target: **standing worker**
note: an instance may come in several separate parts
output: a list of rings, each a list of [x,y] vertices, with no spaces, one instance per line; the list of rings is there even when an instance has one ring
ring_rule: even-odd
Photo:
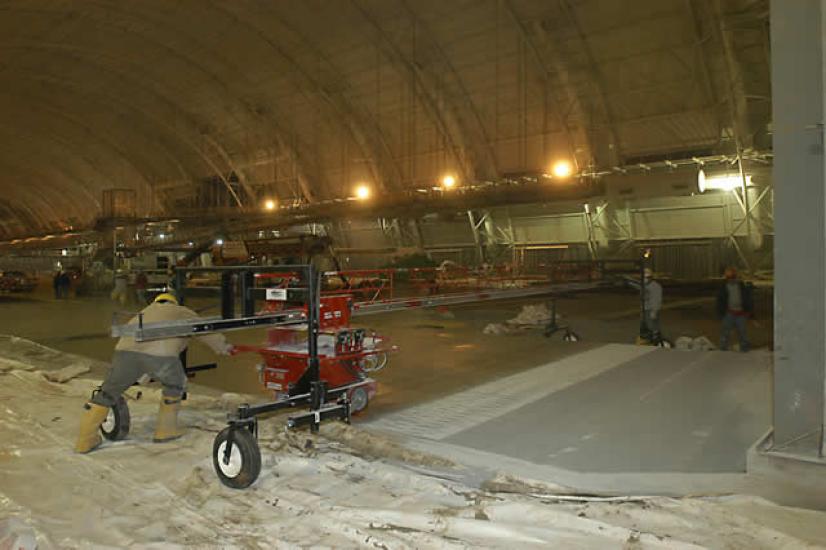
[[[653,279],[653,271],[649,268],[644,268],[644,275],[643,306],[643,322],[649,340],[654,341],[658,340],[660,335],[660,313],[662,306],[662,288],[660,284]]]
[[[55,273],[53,277],[53,287],[54,291],[55,299],[60,299],[62,296],[62,271],[58,269]]]
[[[110,296],[111,300],[118,302],[121,306],[125,306],[128,300],[127,283],[126,275],[122,271],[118,270],[115,275],[114,286]]]
[[[162,383],[163,389],[154,438],[154,442],[163,442],[178,438],[184,433],[178,428],[177,417],[186,381],[186,375],[179,355],[187,348],[189,338],[179,337],[139,342],[130,336],[123,336],[117,343],[112,361],[112,366],[100,389],[85,406],[86,411],[81,420],[80,430],[75,449],[79,453],[86,453],[94,449],[102,443],[99,428],[120,395],[144,375],[148,375]],[[176,296],[170,293],[162,293],[155,298],[154,302],[141,311],[142,319],[144,324],[197,319],[198,315],[194,311],[179,305]],[[234,346],[228,343],[222,334],[214,333],[198,336],[200,340],[205,343],[217,354],[228,355],[234,354]],[[128,324],[137,324],[139,320],[137,315]]]
[[[146,294],[148,283],[148,278],[145,272],[139,271],[135,278],[135,284],[136,296],[139,306],[145,306],[147,302],[147,294]]]
[[[62,297],[68,299],[70,294],[71,286],[71,277],[68,271],[61,271],[60,282]]]
[[[732,328],[736,328],[741,352],[747,352],[751,346],[748,340],[746,327],[747,319],[753,317],[753,298],[752,285],[745,283],[738,278],[737,269],[730,267],[725,270],[725,284],[720,288],[717,298],[717,312],[722,321],[722,325],[720,341],[720,349],[726,351],[729,345],[729,338]]]

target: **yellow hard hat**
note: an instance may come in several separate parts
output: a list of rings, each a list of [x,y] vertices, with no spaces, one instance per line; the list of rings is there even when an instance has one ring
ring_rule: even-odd
[[[174,294],[170,293],[161,293],[155,297],[154,301],[155,303],[162,302],[169,302],[173,303],[177,305],[179,303],[177,298]]]

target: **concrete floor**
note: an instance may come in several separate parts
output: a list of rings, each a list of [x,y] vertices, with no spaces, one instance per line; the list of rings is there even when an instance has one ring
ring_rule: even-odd
[[[367,425],[407,436],[413,436],[579,472],[644,472],[721,473],[746,471],[746,451],[769,427],[768,393],[769,361],[765,353],[741,354],[718,352],[682,352],[613,344],[587,350],[490,384],[490,391],[475,388],[377,419]]]
[[[689,353],[631,346],[638,327],[637,294],[615,291],[585,293],[558,298],[558,310],[584,339],[576,344],[545,338],[535,331],[497,337],[481,333],[486,324],[512,318],[523,305],[537,300],[489,303],[452,308],[448,314],[425,310],[375,316],[363,319],[400,347],[387,368],[375,376],[380,382],[379,396],[356,422],[370,425],[406,417],[416,425],[422,425],[421,408],[432,411],[429,418],[440,417],[446,404],[453,408],[457,400],[476,404],[468,410],[466,403],[455,408],[458,429],[431,441],[451,450],[473,453],[485,463],[512,460],[521,468],[538,467],[536,475],[582,472],[610,487],[606,477],[620,472],[643,473],[658,479],[661,474],[729,474],[743,471],[746,450],[769,425],[769,353]],[[115,342],[107,335],[113,312],[120,310],[105,297],[55,301],[43,291],[28,297],[0,297],[0,333],[15,334],[61,350],[107,361]],[[715,342],[717,326],[709,293],[674,290],[667,294],[662,326],[669,337],[706,335]],[[258,382],[255,354],[221,359],[219,370],[198,374],[197,383],[225,391],[265,395]],[[771,312],[757,310],[763,325],[750,328],[755,347],[767,347],[771,336]],[[253,344],[264,341],[263,330],[228,333],[231,342]],[[210,351],[196,344],[189,355],[193,363],[214,361]],[[411,434],[402,429],[395,432],[407,436]]]

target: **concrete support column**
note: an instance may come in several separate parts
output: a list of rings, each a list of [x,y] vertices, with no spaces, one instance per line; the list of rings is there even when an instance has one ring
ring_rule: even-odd
[[[824,179],[824,95],[826,36],[826,0],[771,0],[771,59],[772,63],[775,214],[775,348],[773,421],[774,425],[774,450],[809,457],[823,453],[824,403],[826,360],[826,186]]]

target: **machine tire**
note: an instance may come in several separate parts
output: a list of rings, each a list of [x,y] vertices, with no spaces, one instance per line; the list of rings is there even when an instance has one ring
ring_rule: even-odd
[[[230,429],[228,426],[216,436],[213,446],[213,466],[218,477],[225,486],[235,489],[244,489],[256,481],[260,474],[261,468],[261,458],[260,449],[254,435],[246,428],[235,428],[229,465],[223,464],[223,456]]]
[[[657,342],[657,347],[660,347],[668,349],[674,348],[674,344],[671,340],[664,338]]]
[[[123,440],[128,436],[131,423],[130,412],[126,400],[121,394],[115,402],[114,406],[110,408],[108,415],[100,427],[101,434],[108,440],[113,441]]]
[[[348,398],[351,404],[351,414],[358,414],[366,410],[369,404],[369,395],[367,389],[362,386],[361,386],[350,389],[348,393]]]

